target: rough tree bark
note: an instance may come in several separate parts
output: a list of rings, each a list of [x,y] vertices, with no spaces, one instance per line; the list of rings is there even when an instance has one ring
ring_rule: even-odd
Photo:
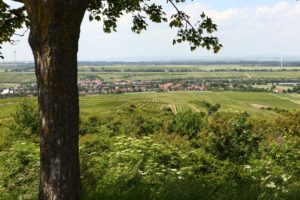
[[[29,42],[34,55],[38,90],[38,97],[41,128],[40,133],[40,150],[41,164],[40,179],[39,200],[75,200],[80,198],[80,188],[81,190],[78,144],[79,109],[77,79],[77,59],[78,43],[80,32],[80,27],[87,5],[87,0],[25,0],[25,4],[30,20],[30,31]]]

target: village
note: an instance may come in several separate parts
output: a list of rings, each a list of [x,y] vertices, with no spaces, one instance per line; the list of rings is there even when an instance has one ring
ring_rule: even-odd
[[[78,81],[79,94],[85,96],[83,95],[100,94],[118,94],[122,93],[145,92],[149,92],[154,91],[158,92],[181,91],[179,90],[200,91],[206,91],[207,87],[202,84],[193,84],[179,83],[175,81],[173,82],[156,81],[144,80],[145,81],[137,80],[138,81],[125,80],[114,82],[110,82],[102,81],[98,79],[92,79],[85,78]],[[17,96],[28,96],[32,95],[33,96],[37,95],[37,86],[34,82],[29,84],[19,84],[13,87],[0,88],[0,97]]]
[[[79,82],[79,90],[80,95],[99,94],[108,94],[115,93],[117,94],[122,93],[145,92],[157,91],[158,92],[164,92],[184,90],[197,91],[204,91],[208,89],[205,86],[201,85],[189,84],[189,85],[177,83],[169,82],[164,83],[161,81],[152,81],[148,80],[142,81],[138,80],[138,81],[125,80],[116,82],[107,82],[95,79],[81,79]]]
[[[16,84],[15,86],[11,87],[0,88],[0,97],[15,96],[33,96],[37,95],[37,84],[35,83],[30,83],[28,84]]]
[[[182,91],[238,91],[269,92],[278,93],[295,92],[299,91],[299,83],[289,83],[293,85],[286,85],[288,83],[278,83],[275,85],[271,85],[272,87],[267,88],[257,87],[251,83],[239,83],[229,82],[225,83],[221,81],[217,82],[214,80],[189,80],[185,79],[157,80],[124,80],[113,82],[104,81],[96,78],[80,78],[78,82],[79,93],[81,96],[99,94],[119,94],[124,93],[147,92],[159,92]],[[27,96],[33,96],[37,95],[37,87],[36,83],[28,83],[24,84],[21,83],[13,85],[7,85],[3,84],[0,89],[0,98]],[[288,86],[295,89],[286,89]]]

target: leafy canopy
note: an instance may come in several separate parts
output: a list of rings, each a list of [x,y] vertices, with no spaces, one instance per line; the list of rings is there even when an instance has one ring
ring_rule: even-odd
[[[99,0],[90,0],[88,7],[89,17],[90,21],[94,20],[103,22],[103,29],[106,34],[117,30],[117,20],[126,14],[132,15],[132,31],[139,34],[142,30],[146,30],[148,26],[148,20],[157,23],[168,22],[170,27],[178,30],[176,38],[173,40],[173,44],[184,42],[188,42],[192,51],[199,47],[205,48],[209,50],[213,50],[216,53],[223,47],[219,42],[218,38],[212,35],[217,29],[217,25],[204,13],[199,14],[201,19],[194,25],[188,20],[191,18],[177,7],[178,4],[186,2],[186,0],[167,0],[166,3],[172,5],[176,12],[168,18],[166,13],[164,11],[163,6],[152,0],[105,0],[107,1]],[[2,0],[0,0],[0,50],[2,44],[6,42],[14,43],[13,36],[18,34],[15,33],[24,26],[28,28],[30,23],[26,13],[25,6],[18,8],[13,8]],[[23,0],[12,0],[21,3],[23,3]],[[3,57],[0,51],[0,58],[4,58]]]
[[[28,27],[29,23],[25,12],[25,7],[22,7],[15,9],[12,8],[2,0],[0,0],[0,51],[2,48],[2,44],[6,42],[14,43],[13,39],[12,41],[12,36],[16,34],[16,31],[24,26],[24,25]],[[0,53],[0,58],[3,58],[1,51]]]

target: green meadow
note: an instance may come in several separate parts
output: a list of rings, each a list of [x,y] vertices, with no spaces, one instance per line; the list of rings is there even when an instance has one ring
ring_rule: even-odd
[[[0,83],[31,83],[35,82],[35,74],[32,72],[0,72]]]
[[[14,111],[15,113],[16,108],[20,102],[26,98],[8,98],[6,99],[0,99],[0,119],[6,118],[10,116]]]

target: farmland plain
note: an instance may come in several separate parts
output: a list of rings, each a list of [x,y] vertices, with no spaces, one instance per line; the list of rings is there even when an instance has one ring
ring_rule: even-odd
[[[241,79],[250,80],[253,79],[270,79],[274,78],[291,79],[300,79],[300,71],[274,71],[270,72],[260,71],[241,72],[237,71],[227,71],[217,72],[212,72],[133,72],[79,72],[79,78],[91,77],[98,78],[102,80],[113,82],[123,80],[157,80],[180,79]],[[35,82],[35,76],[33,72],[0,72],[0,83],[31,83]]]
[[[225,71],[246,70],[259,70],[261,71],[266,70],[270,71],[291,70],[299,70],[300,66],[286,66],[282,67],[276,66],[266,66],[268,65],[263,66],[257,65],[253,66],[249,65],[234,65],[229,64],[207,65],[167,65],[165,64],[161,65],[157,65],[151,64],[153,65],[145,65],[141,66],[137,65],[125,65],[103,66],[80,66],[78,67],[79,71],[89,71],[93,70],[100,71],[110,70],[121,71],[127,71],[131,70],[132,71],[141,71],[162,70],[179,70],[210,71],[221,70]]]
[[[164,64],[158,65],[154,64],[150,65],[119,65],[97,66],[88,66],[82,65],[78,66],[79,78],[92,77],[107,81],[113,82],[123,80],[159,80],[166,79],[164,80],[173,79],[247,79],[270,79],[274,78],[291,79],[300,79],[300,66],[286,66],[282,67],[278,66],[256,65],[255,66],[249,65],[225,64],[220,65],[172,65]],[[0,83],[10,84],[13,83],[31,83],[35,82],[35,78],[33,65],[16,67],[15,65],[5,65],[0,63]]]

